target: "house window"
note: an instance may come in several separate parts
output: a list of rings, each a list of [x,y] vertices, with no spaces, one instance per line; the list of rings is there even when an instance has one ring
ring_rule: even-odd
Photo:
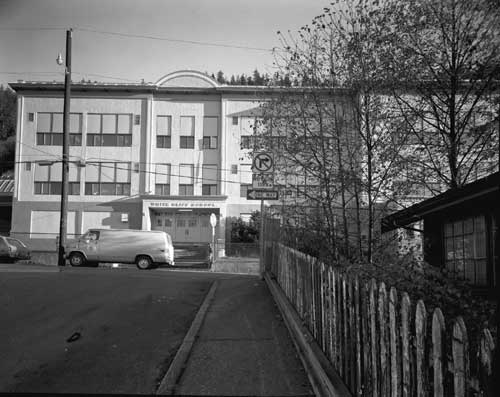
[[[88,114],[87,121],[87,146],[127,147],[132,146],[131,121],[131,114]]]
[[[63,142],[63,113],[38,113],[37,120],[37,128],[36,139],[37,145],[42,146],[48,145],[51,146],[62,146]],[[81,146],[82,142],[82,114],[71,113],[69,123],[69,146]]]
[[[34,187],[34,195],[60,195],[62,190],[62,163],[55,163],[51,165],[45,165],[35,164]],[[74,164],[69,164],[68,185],[68,195],[80,195],[80,169]]]
[[[101,163],[87,163],[86,170],[85,191],[85,195],[108,195],[129,196],[131,186],[130,182],[131,166],[130,162],[117,163],[113,162],[103,162]]]
[[[170,195],[170,164],[156,164],[155,169],[155,194],[165,196]]]
[[[157,116],[156,131],[156,148],[171,148],[171,123],[172,121],[171,116]]]
[[[456,274],[459,278],[467,280],[474,284],[483,285],[487,285],[487,251],[486,228],[485,219],[483,215],[450,222],[444,224],[444,237],[445,261],[447,269]]]
[[[236,116],[233,116],[232,119],[232,125],[238,125],[238,120],[240,119]]]
[[[194,116],[180,116],[180,148],[189,149],[194,149],[194,140],[195,120]]]

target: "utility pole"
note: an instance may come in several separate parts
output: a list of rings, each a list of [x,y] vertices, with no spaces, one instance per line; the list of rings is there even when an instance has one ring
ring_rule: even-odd
[[[68,179],[69,169],[69,118],[70,108],[71,86],[71,56],[72,28],[66,31],[66,51],[65,84],[63,119],[63,138],[62,169],[62,181],[61,194],[60,217],[59,241],[58,252],[58,266],[65,266],[65,253],[67,226],[68,187],[69,187]]]
[[[264,236],[265,230],[264,232],[265,213],[264,215],[265,209],[264,201],[262,198],[261,203],[261,209],[260,218],[261,218],[259,235],[260,255],[260,259],[259,272],[262,279],[264,278],[265,268],[264,262],[265,258],[265,247]]]

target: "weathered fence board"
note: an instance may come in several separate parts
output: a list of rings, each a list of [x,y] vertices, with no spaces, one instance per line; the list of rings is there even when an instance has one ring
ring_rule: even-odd
[[[399,357],[399,334],[397,326],[397,290],[393,287],[391,287],[389,295],[389,305],[388,309],[389,313],[389,335],[390,357],[390,368],[391,390],[391,397],[399,397],[401,394],[401,384],[400,386],[401,378],[400,373],[401,367]]]
[[[399,294],[393,286],[388,292],[384,283],[377,283],[374,279],[362,284],[357,277],[350,277],[335,268],[281,244],[273,242],[266,245],[266,268],[271,270],[289,300],[336,370],[354,395],[385,397],[409,396],[468,396],[474,393],[492,397],[494,392],[490,389],[495,345],[489,329],[484,329],[481,333],[477,352],[471,355],[468,335],[463,319],[459,317],[449,322],[451,337],[446,333],[445,318],[439,308],[428,314],[424,302],[419,300],[413,308],[409,295],[403,291]],[[469,357],[474,357],[474,365],[470,365]]]

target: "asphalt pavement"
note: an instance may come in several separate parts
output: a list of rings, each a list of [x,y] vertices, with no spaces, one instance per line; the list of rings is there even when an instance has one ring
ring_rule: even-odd
[[[0,391],[6,393],[90,393],[151,394],[156,392],[158,385],[167,370],[214,278],[210,273],[142,271],[137,269],[89,268],[64,268],[56,273],[49,269],[33,268],[33,272],[21,271],[0,272]]]
[[[144,271],[132,268],[73,268],[33,267],[31,271],[15,271],[19,266],[0,266],[0,314],[2,321],[0,332],[0,392],[71,393],[89,393],[152,394],[157,392],[192,324],[215,281],[217,285],[191,349],[173,386],[176,395],[252,395],[260,396],[281,395],[312,395],[311,387],[280,314],[264,282],[259,277],[163,269]]]

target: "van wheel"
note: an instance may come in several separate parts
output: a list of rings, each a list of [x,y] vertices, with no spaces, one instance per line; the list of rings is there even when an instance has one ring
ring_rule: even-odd
[[[138,256],[136,260],[136,264],[139,269],[144,270],[151,268],[152,264],[152,263],[151,259],[147,256]]]
[[[75,267],[79,267],[83,266],[86,262],[86,260],[84,256],[80,253],[78,252],[74,252],[70,254],[69,259],[70,265]]]

